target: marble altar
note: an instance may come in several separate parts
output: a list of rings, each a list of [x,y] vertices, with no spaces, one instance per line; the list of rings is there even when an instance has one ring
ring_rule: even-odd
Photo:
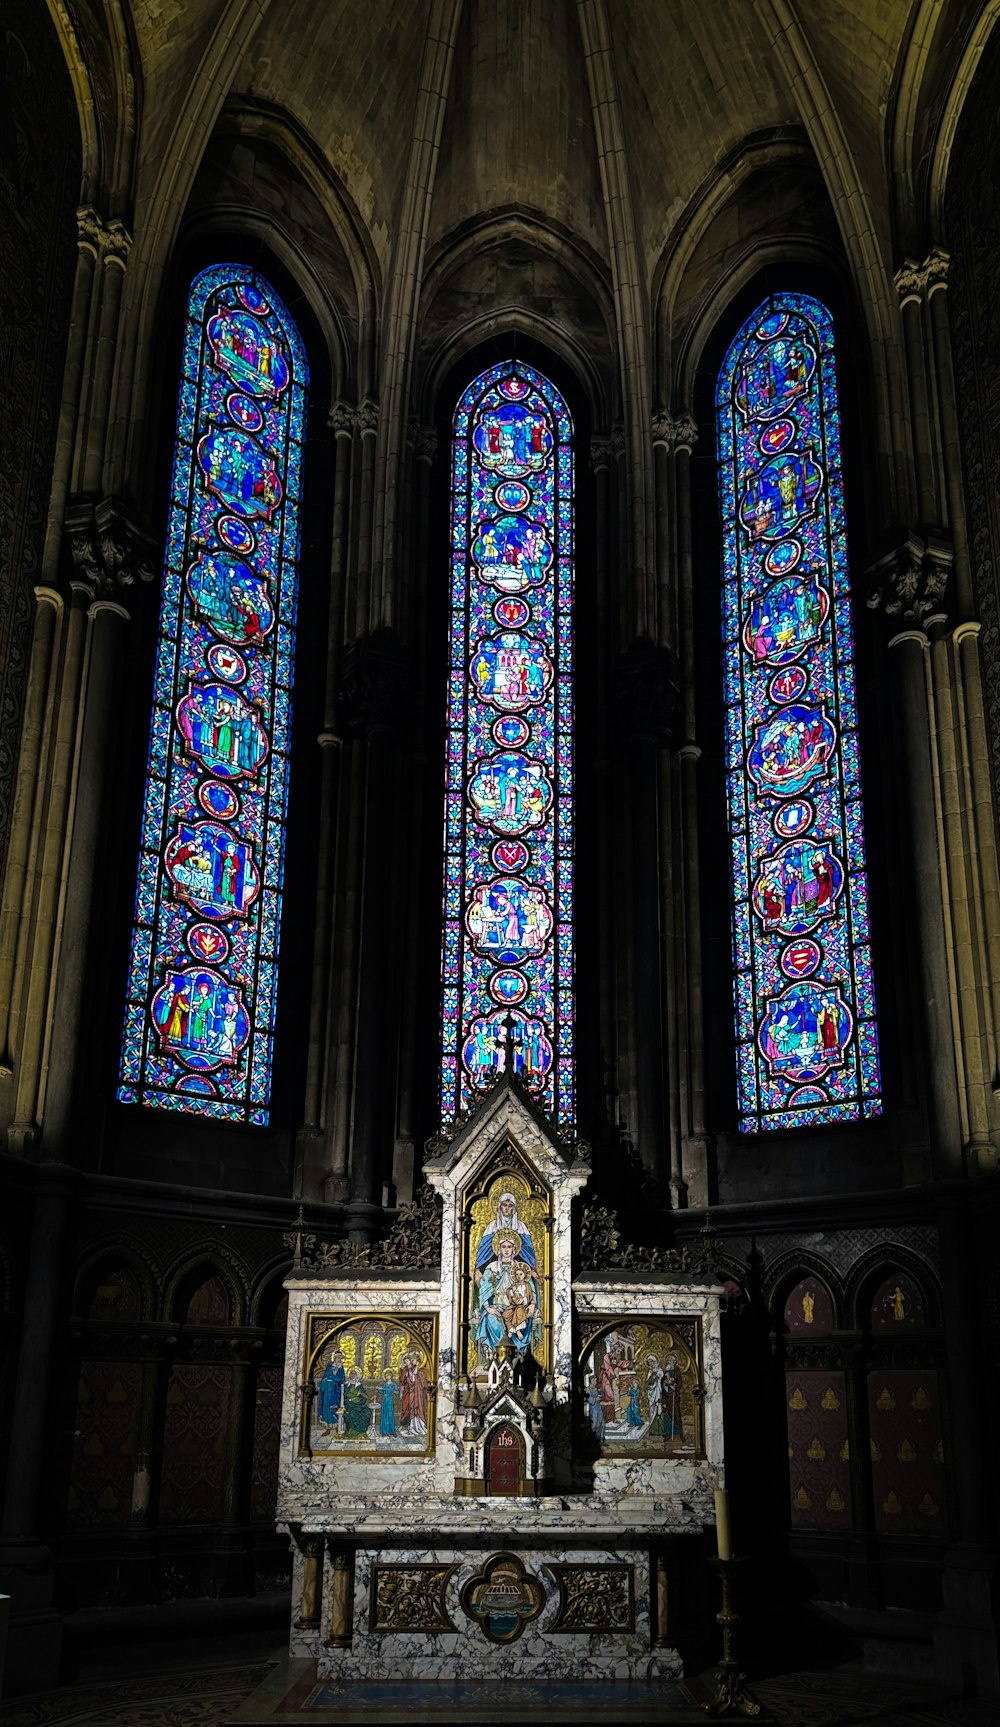
[[[574,1273],[574,1203],[591,1176],[582,1148],[562,1146],[516,1082],[504,1078],[452,1141],[431,1149],[424,1177],[441,1202],[440,1265],[402,1263],[421,1254],[338,1247],[308,1263],[300,1254],[291,1275],[278,1499],[278,1518],[292,1539],[294,1559],[292,1654],[315,1657],[320,1675],[346,1678],[669,1677],[683,1669],[672,1633],[686,1564],[700,1567],[716,1489],[724,1483],[719,1287],[707,1273],[615,1268]]]

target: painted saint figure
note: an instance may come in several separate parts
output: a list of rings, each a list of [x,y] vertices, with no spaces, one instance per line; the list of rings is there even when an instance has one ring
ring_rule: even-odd
[[[337,1425],[344,1399],[346,1376],[342,1351],[334,1350],[331,1354],[319,1384],[318,1403],[318,1414],[320,1422],[328,1428]]]
[[[422,1437],[426,1435],[427,1423],[428,1382],[419,1357],[414,1353],[407,1353],[401,1358],[399,1373],[401,1392],[401,1410],[400,1435]]]

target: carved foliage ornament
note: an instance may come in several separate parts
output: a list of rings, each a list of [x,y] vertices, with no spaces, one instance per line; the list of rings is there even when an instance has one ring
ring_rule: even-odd
[[[617,1211],[593,1202],[583,1205],[580,1234],[580,1257],[582,1270],[599,1271],[616,1268],[635,1270],[664,1271],[711,1275],[722,1244],[708,1223],[696,1238],[677,1247],[640,1245],[622,1240]]]
[[[397,1267],[401,1269],[417,1269],[438,1267],[441,1255],[441,1200],[433,1189],[425,1183],[419,1190],[412,1205],[400,1209],[390,1231],[382,1241],[361,1243],[344,1241],[321,1242],[317,1235],[303,1230],[301,1212],[294,1230],[283,1236],[284,1245],[292,1252],[295,1265],[321,1269],[339,1266]]]

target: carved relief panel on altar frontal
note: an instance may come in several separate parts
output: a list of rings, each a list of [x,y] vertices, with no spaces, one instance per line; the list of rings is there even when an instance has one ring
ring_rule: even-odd
[[[699,1319],[660,1317],[646,1319],[630,1317],[600,1319],[586,1337],[580,1356],[580,1386],[584,1415],[603,1456],[679,1457],[704,1455],[703,1390],[701,1325]]]
[[[515,1146],[507,1144],[469,1184],[461,1197],[463,1254],[462,1283],[458,1322],[460,1370],[483,1385],[489,1381],[490,1369],[497,1361],[530,1355],[547,1372],[552,1367],[552,1193]]]
[[[308,1391],[303,1404],[301,1450],[311,1455],[424,1456],[433,1450],[437,1359],[437,1315],[355,1314],[310,1314],[307,1335],[304,1380]]]

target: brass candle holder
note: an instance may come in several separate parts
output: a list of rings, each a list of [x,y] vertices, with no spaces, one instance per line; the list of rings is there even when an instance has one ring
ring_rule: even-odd
[[[710,1702],[703,1705],[705,1712],[714,1717],[737,1714],[753,1717],[760,1714],[760,1706],[750,1695],[745,1686],[746,1676],[733,1654],[733,1635],[735,1626],[740,1622],[740,1615],[734,1611],[732,1603],[734,1568],[743,1563],[743,1559],[723,1559],[711,1555],[708,1562],[718,1570],[721,1581],[722,1604],[715,1621],[722,1627],[723,1654],[715,1675],[715,1695]]]

